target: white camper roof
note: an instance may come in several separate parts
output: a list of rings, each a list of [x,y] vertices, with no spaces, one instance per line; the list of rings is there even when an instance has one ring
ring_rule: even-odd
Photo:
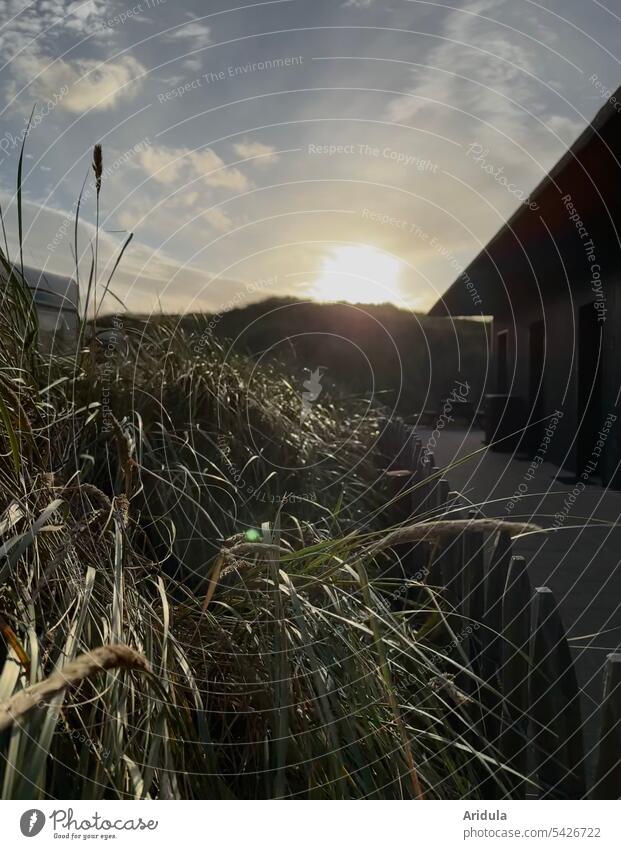
[[[46,307],[58,310],[78,311],[79,293],[77,284],[72,278],[25,266],[24,271],[24,280],[33,294],[34,301],[37,306]],[[6,281],[6,273],[2,272],[2,276]],[[21,270],[17,269],[19,275]]]

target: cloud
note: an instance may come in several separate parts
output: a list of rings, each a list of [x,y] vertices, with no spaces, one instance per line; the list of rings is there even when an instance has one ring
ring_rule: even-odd
[[[235,152],[242,158],[246,158],[250,159],[256,157],[252,164],[258,167],[267,167],[279,161],[279,157],[276,154],[276,148],[259,142],[243,141],[234,145]]]
[[[212,187],[228,188],[236,192],[246,191],[252,183],[239,169],[227,167],[224,162],[212,149],[192,150],[185,148],[172,148],[152,146],[140,153],[140,161],[143,168],[152,179],[166,186],[179,188],[200,179]]]
[[[490,158],[497,167],[505,167],[512,181],[529,190],[540,180],[582,128],[583,123],[562,113],[562,99],[555,99],[545,83],[560,60],[542,46],[550,41],[547,23],[533,15],[529,29],[531,39],[517,34],[520,12],[506,0],[477,0],[468,5],[446,14],[441,31],[442,38],[421,60],[424,66],[408,71],[410,83],[405,86],[407,94],[393,98],[387,106],[385,117],[392,122],[427,126],[435,133],[456,141],[465,148],[474,143],[490,151]],[[484,187],[479,175],[473,179]]]
[[[233,224],[228,215],[217,208],[212,208],[204,211],[203,216],[216,231],[223,233],[228,232],[233,228]]]
[[[191,21],[166,33],[166,39],[170,41],[191,41],[197,49],[211,41],[211,32],[209,27],[197,21]]]
[[[7,96],[9,100],[16,98],[17,105],[21,102],[30,103],[35,100],[43,103],[51,99],[57,102],[55,107],[74,113],[81,113],[90,109],[99,110],[112,109],[119,101],[133,99],[140,91],[145,68],[135,58],[128,56],[113,62],[103,63],[90,59],[80,59],[68,61],[30,53],[21,55],[10,64],[13,78],[7,87]]]
[[[40,0],[36,3],[28,3],[24,0],[6,0],[2,3],[3,21],[0,31],[0,46],[4,61],[10,61],[11,57],[26,49],[31,52],[35,49],[45,53],[45,47],[57,42],[62,37],[82,39],[86,35],[99,41],[110,39],[113,29],[108,23],[110,11],[110,4],[101,0],[76,0],[72,2],[65,0]]]
[[[500,133],[529,149],[536,149],[532,131],[547,136],[548,147],[557,150],[558,145],[541,126],[535,126],[529,112],[536,118],[545,118],[547,123],[565,131],[567,140],[571,140],[581,127],[578,123],[567,120],[555,121],[554,107],[550,105],[550,94],[543,83],[550,77],[550,63],[557,60],[541,46],[550,41],[549,27],[532,17],[530,29],[535,41],[516,35],[520,27],[520,12],[505,0],[478,0],[446,15],[441,33],[443,39],[423,59],[428,67],[410,72],[413,80],[406,96],[394,98],[387,107],[388,120],[404,123],[425,114],[433,114],[435,130],[463,141],[464,128],[469,127],[480,134],[489,134],[498,144]],[[504,141],[508,152],[513,146],[517,158],[523,157],[510,142]]]

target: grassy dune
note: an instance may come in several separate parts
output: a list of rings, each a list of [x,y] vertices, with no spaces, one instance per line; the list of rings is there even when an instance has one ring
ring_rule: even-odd
[[[379,485],[376,444],[381,421],[364,402],[321,399],[303,416],[299,394],[275,365],[259,367],[239,354],[228,356],[213,335],[165,319],[149,324],[123,316],[117,339],[95,345],[84,332],[79,355],[71,359],[41,357],[37,349],[37,322],[28,291],[3,252],[1,259],[8,280],[0,295],[0,785],[3,798],[473,798],[497,770],[473,748],[465,708],[438,682],[457,662],[442,656],[442,641],[417,636],[416,629],[437,606],[433,591],[414,587],[408,595],[392,576],[398,557],[392,549],[373,555],[369,543],[385,533],[391,514],[381,509],[386,496]]]

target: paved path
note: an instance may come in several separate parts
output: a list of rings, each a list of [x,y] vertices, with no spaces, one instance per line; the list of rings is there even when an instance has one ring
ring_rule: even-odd
[[[589,485],[572,500],[573,484],[561,482],[564,473],[548,462],[540,465],[531,480],[527,479],[530,462],[486,450],[482,444],[483,434],[479,431],[458,431],[444,430],[435,449],[436,464],[442,468],[476,451],[480,453],[446,473],[451,488],[459,491],[489,516],[531,520],[548,529],[560,524],[560,529],[541,535],[527,536],[516,541],[515,552],[527,558],[532,586],[549,586],[555,594],[569,639],[583,696],[583,714],[587,750],[592,749],[597,739],[597,724],[595,717],[602,693],[602,670],[608,652],[619,650],[621,646],[621,494]],[[511,507],[512,495],[526,484],[526,493]],[[419,428],[419,434],[425,443],[427,433]],[[554,518],[559,512],[564,515],[564,521]]]

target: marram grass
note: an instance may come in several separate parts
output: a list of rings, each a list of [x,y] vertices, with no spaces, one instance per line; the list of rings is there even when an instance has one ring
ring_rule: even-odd
[[[494,781],[503,793],[503,773],[492,755],[481,753],[472,737],[466,702],[446,672],[460,672],[458,658],[444,658],[441,646],[417,632],[421,620],[442,610],[432,590],[413,584],[413,600],[394,610],[389,597],[401,584],[390,578],[395,552],[374,542],[385,536],[373,451],[379,420],[365,404],[322,399],[300,423],[300,400],[288,377],[273,364],[261,367],[237,355],[229,356],[210,334],[179,329],[172,318],[150,323],[123,318],[123,341],[112,357],[90,342],[74,361],[39,357],[36,344],[36,315],[23,281],[3,253],[7,281],[0,294],[0,690],[0,770],[0,791],[4,799],[83,798],[475,798]]]

